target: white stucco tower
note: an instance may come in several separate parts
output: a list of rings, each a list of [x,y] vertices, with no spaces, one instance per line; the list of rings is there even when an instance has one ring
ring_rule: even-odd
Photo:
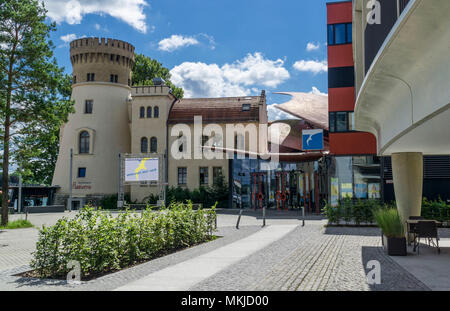
[[[69,121],[60,128],[60,148],[52,184],[60,186],[57,197],[57,201],[64,202],[69,193],[70,173],[70,149],[73,149],[73,164],[72,173],[73,199],[83,205],[89,197],[98,197],[117,193],[118,183],[118,152],[129,153],[131,149],[130,129],[127,102],[131,100],[131,72],[134,62],[134,47],[130,44],[119,40],[91,38],[83,38],[70,42],[70,55],[73,68],[73,75],[72,98],[75,102],[75,113],[69,115]]]

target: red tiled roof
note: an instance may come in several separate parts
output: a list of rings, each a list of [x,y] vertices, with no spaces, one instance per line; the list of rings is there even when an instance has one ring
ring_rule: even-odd
[[[261,100],[266,100],[261,96],[250,96],[246,97],[212,98],[193,98],[177,100],[173,105],[168,118],[168,124],[181,123],[194,123],[194,116],[202,116],[202,122],[215,123],[228,123],[251,122],[259,122],[259,112]],[[251,108],[247,111],[243,111],[243,104],[249,104]]]

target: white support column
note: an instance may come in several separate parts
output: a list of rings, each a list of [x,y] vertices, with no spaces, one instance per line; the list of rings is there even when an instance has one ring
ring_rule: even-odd
[[[394,185],[395,196],[398,210],[403,222],[404,222],[411,216],[420,216],[421,214],[422,195],[423,185],[423,157],[422,153],[394,153],[392,156],[392,166]]]

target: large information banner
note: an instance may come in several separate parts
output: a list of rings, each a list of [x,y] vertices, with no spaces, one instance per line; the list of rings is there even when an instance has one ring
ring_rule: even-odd
[[[159,181],[159,162],[158,158],[125,158],[124,164],[125,176],[125,183],[135,182],[154,181]]]

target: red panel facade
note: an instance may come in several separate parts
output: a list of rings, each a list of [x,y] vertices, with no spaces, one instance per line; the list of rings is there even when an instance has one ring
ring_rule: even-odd
[[[352,44],[346,44],[342,45],[338,45],[328,46],[328,68],[341,67],[354,66],[353,54],[352,49]]]
[[[361,132],[345,132],[341,133],[329,133],[329,143],[331,155],[367,155],[376,154],[376,139],[372,134]],[[345,111],[348,112],[354,111],[355,99],[355,87],[328,88],[329,112]],[[345,44],[341,45],[332,45],[328,46],[328,68],[349,67],[354,66],[352,44]],[[327,3],[327,24],[352,23],[352,1],[347,2]]]
[[[349,2],[329,3],[327,5],[327,24],[331,24],[344,23],[352,22],[352,3],[350,0]]]
[[[341,111],[354,111],[355,99],[355,87],[344,87],[342,88],[332,88],[328,90],[329,112]]]
[[[344,133],[330,133],[330,149],[333,155],[370,155],[376,154],[376,140],[375,136],[370,133],[360,132],[348,132]]]

